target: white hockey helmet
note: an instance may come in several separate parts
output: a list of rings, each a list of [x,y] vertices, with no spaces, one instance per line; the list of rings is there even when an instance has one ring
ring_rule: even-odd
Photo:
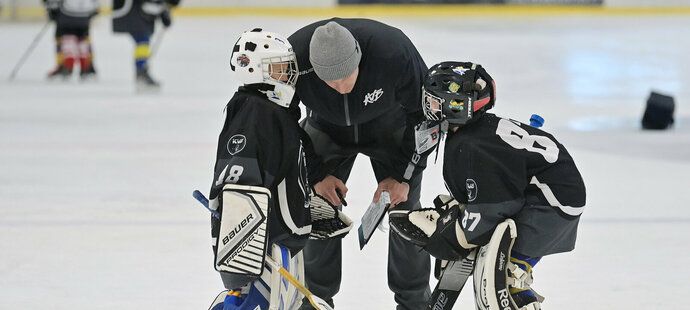
[[[299,72],[294,52],[291,45],[285,37],[259,28],[255,28],[242,34],[233,48],[230,61],[231,67],[240,82],[246,85],[251,84],[257,84],[259,90],[266,94],[268,99],[283,107],[289,106],[295,92],[295,87]]]

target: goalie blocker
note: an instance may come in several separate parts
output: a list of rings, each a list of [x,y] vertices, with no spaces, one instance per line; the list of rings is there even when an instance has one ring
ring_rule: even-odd
[[[262,187],[231,184],[226,184],[223,188],[220,201],[222,205],[220,215],[220,233],[215,242],[215,269],[220,272],[231,274],[231,277],[222,277],[226,280],[232,279],[233,286],[242,285],[255,279],[261,275],[265,259],[265,254],[268,246],[267,231],[271,193],[268,189]],[[312,220],[310,239],[343,238],[351,229],[354,223],[347,216],[318,195],[313,195],[310,200],[309,207]]]
[[[217,271],[233,275],[224,279],[232,282],[230,287],[239,287],[257,278],[261,275],[265,261],[265,254],[267,250],[267,217],[269,213],[269,204],[272,193],[267,189],[262,187],[231,184],[225,184],[222,190],[220,200],[222,206],[220,214],[220,232],[215,244],[215,253],[214,266]]]

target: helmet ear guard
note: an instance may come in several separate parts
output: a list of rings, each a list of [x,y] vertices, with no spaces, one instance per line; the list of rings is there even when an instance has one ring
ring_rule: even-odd
[[[422,91],[422,105],[427,119],[434,121],[446,120],[451,125],[464,125],[485,111],[493,107],[495,100],[495,84],[493,79],[480,65],[467,62],[442,62],[430,68],[425,79]]]

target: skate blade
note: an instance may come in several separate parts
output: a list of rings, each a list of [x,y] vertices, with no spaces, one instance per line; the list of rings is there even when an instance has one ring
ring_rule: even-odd
[[[137,83],[136,88],[136,92],[140,94],[153,94],[160,93],[161,89],[161,85],[148,85],[144,84],[144,85]]]
[[[98,81],[98,77],[95,75],[89,75],[87,76],[80,76],[79,81],[82,83],[91,83],[96,82]]]

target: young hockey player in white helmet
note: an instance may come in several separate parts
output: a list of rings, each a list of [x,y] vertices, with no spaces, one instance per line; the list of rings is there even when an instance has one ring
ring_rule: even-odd
[[[453,261],[476,257],[474,276],[477,309],[539,309],[542,298],[531,289],[532,269],[542,256],[573,250],[579,218],[585,206],[585,187],[580,174],[570,154],[551,134],[514,120],[499,117],[487,112],[496,102],[496,92],[494,80],[480,65],[467,62],[443,62],[429,69],[423,88],[423,109],[428,120],[437,122],[441,132],[447,134],[444,152],[443,177],[451,196],[440,195],[435,201],[436,208],[413,211],[392,211],[390,215],[392,228],[408,240],[423,247],[432,255],[442,260]],[[439,306],[433,309],[451,309],[445,300],[432,298],[431,304]]]
[[[291,45],[280,35],[257,28],[243,33],[233,47],[230,61],[231,67],[242,84],[226,107],[226,120],[219,137],[214,176],[211,188],[209,208],[213,211],[212,230],[215,269],[219,272],[227,290],[220,294],[211,306],[212,310],[292,309],[299,307],[306,290],[303,286],[304,275],[301,250],[309,237],[316,238],[336,237],[344,235],[351,226],[351,221],[319,197],[313,197],[307,179],[307,171],[303,144],[311,142],[298,124],[299,111],[290,106],[299,72]],[[328,309],[324,302],[315,308]]]

